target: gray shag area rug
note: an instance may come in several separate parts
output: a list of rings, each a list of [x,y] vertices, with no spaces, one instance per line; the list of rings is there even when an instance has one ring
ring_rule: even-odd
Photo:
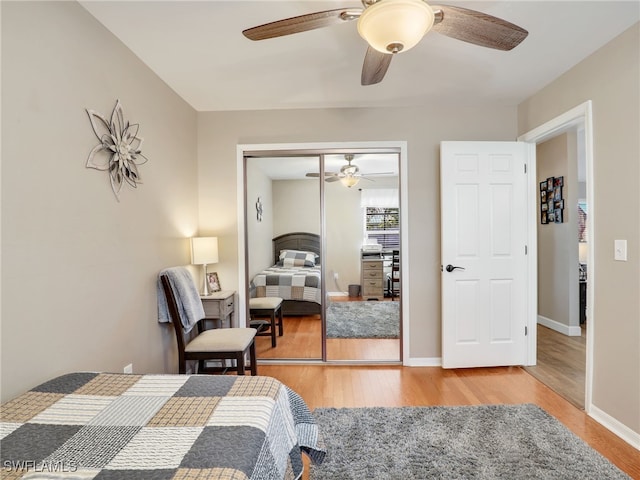
[[[337,480],[482,479],[563,479],[585,480],[624,479],[630,478],[560,423],[535,404],[518,405],[492,405],[455,407],[345,408],[320,408],[313,412],[327,448],[327,455],[322,465],[310,465],[310,480]]]
[[[327,338],[398,338],[400,321],[399,310],[399,301],[366,301],[360,302],[351,301],[347,302],[333,302],[329,304],[326,317],[327,327]]]

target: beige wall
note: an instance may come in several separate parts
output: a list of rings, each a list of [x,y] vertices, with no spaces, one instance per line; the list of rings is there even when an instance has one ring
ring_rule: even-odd
[[[565,205],[562,223],[538,224],[537,232],[538,248],[538,313],[540,323],[566,334],[570,333],[570,326],[577,327],[579,323],[578,270],[578,231],[576,210],[577,206],[577,177],[576,134],[570,131],[538,145],[536,152],[536,169],[538,185],[550,177],[563,177],[562,197]],[[573,329],[572,334],[580,334],[579,329]],[[538,212],[540,212],[540,197],[538,197]]]
[[[340,182],[325,183],[326,251],[326,285],[329,292],[347,291],[349,284],[361,284],[360,273],[360,251],[363,241],[363,210],[360,204],[360,184],[351,188],[347,188]],[[334,273],[338,273],[338,282],[334,281]]]
[[[640,248],[640,144],[639,140],[640,124],[640,24],[636,24],[614,40],[580,63],[518,107],[518,132],[524,133],[588,100],[593,101],[594,193],[594,205],[589,205],[590,223],[594,236],[593,248],[595,263],[589,266],[590,281],[594,283],[593,328],[594,347],[593,366],[593,405],[634,431],[640,433]],[[628,262],[614,261],[613,256],[614,239],[628,239]]]
[[[155,277],[162,267],[189,263],[188,237],[197,230],[196,113],[76,2],[1,2],[2,14],[2,300],[1,376],[3,401],[57,375],[73,371],[122,371],[125,364],[132,363],[136,372],[165,372],[177,370],[173,332],[157,323]],[[118,203],[110,187],[107,173],[84,167],[89,153],[97,141],[84,108],[90,108],[109,116],[118,98],[122,101],[127,119],[140,123],[140,135],[145,139],[141,149],[150,161],[139,168],[144,182],[136,189],[124,186]]]
[[[250,278],[267,267],[273,264],[273,251],[271,241],[274,235],[274,216],[272,180],[256,165],[257,159],[248,159],[246,172],[247,192],[248,197],[246,231],[248,243],[253,248],[248,248],[248,274]],[[262,220],[258,221],[257,216],[256,203],[259,196],[262,204]]]
[[[440,297],[439,142],[443,140],[513,140],[516,136],[516,112],[514,108],[483,108],[439,107],[434,105],[428,108],[383,108],[218,112],[202,112],[198,114],[200,221],[201,229],[214,232],[221,238],[221,262],[218,267],[228,282],[238,282],[237,219],[237,144],[397,141],[406,141],[408,146],[408,205],[401,206],[407,209],[410,268],[408,274],[410,292],[411,344],[405,347],[413,358],[438,359],[441,354]]]
[[[306,232],[320,234],[320,189],[318,180],[305,180],[279,180],[273,182],[274,200],[273,204],[274,214],[274,226],[273,237],[292,232]]]

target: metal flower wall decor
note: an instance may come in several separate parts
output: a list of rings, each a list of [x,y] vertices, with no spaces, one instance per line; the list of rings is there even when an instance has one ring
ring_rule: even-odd
[[[86,109],[94,132],[100,143],[92,149],[87,160],[86,167],[109,172],[112,189],[119,202],[119,194],[125,181],[135,189],[141,181],[141,177],[137,167],[145,163],[149,160],[142,154],[140,148],[143,138],[137,136],[140,124],[130,124],[129,121],[125,121],[121,102],[117,100],[109,121],[101,114],[93,110]]]

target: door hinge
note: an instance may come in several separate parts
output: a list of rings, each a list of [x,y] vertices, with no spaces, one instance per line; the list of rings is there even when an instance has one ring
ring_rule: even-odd
[[[525,255],[528,255],[528,247],[526,244],[524,247]]]
[[[528,336],[528,328],[529,327],[525,326],[525,336]]]
[[[524,167],[524,173],[527,174],[527,165],[525,162]]]

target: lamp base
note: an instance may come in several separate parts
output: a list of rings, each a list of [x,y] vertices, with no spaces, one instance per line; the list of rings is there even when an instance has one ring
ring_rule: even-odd
[[[207,266],[205,263],[203,266],[203,287],[200,293],[201,296],[211,296],[212,294],[209,287],[207,276]]]

